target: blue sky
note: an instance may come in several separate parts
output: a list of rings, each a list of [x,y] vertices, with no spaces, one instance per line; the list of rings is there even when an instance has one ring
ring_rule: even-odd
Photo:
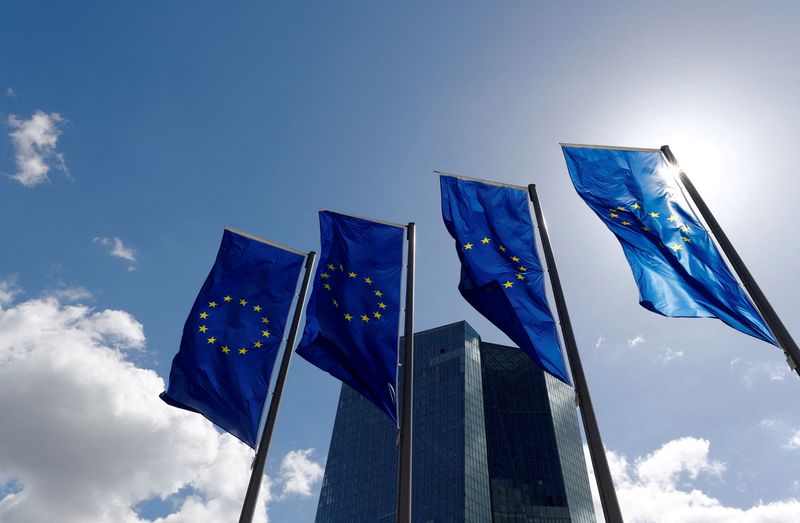
[[[574,193],[558,145],[559,141],[654,147],[669,143],[790,330],[800,337],[794,264],[800,248],[793,232],[799,183],[791,153],[799,139],[797,7],[789,3],[479,3],[241,3],[234,6],[208,2],[6,2],[0,8],[0,218],[4,224],[0,279],[11,298],[0,301],[7,315],[39,300],[56,299],[61,309],[84,304],[86,317],[111,309],[142,325],[144,342],[132,322],[114,332],[129,341],[119,360],[166,377],[190,306],[212,263],[225,225],[303,250],[318,249],[318,208],[418,224],[417,329],[467,319],[489,342],[506,340],[457,295],[458,260],[441,220],[435,169],[518,184],[537,183],[606,447],[627,460],[631,492],[656,485],[635,470],[636,463],[678,452],[682,468],[655,474],[681,492],[697,489],[748,521],[760,521],[753,505],[799,499],[800,419],[792,402],[800,385],[774,349],[711,320],[669,320],[638,307],[636,289],[618,243]],[[340,385],[299,358],[293,363],[267,472],[279,478],[281,459],[291,451],[314,448],[308,459],[324,465]],[[17,180],[20,145],[11,135],[40,111],[56,133],[46,182],[27,187]],[[270,522],[311,521],[317,503],[318,480],[309,494],[275,495],[269,506]],[[36,476],[24,461],[4,468],[0,452],[0,499]],[[161,504],[145,504],[138,517],[149,520],[166,510]],[[117,237],[127,257],[109,256]],[[670,499],[668,511],[689,501]],[[110,335],[105,348],[121,351]],[[135,493],[136,504],[153,495]]]

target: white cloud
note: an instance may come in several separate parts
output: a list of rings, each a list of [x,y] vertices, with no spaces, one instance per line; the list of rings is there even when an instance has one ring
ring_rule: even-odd
[[[785,447],[791,449],[795,449],[800,448],[800,431],[797,431],[786,444]]]
[[[283,459],[280,468],[280,478],[283,484],[283,490],[280,497],[285,497],[291,495],[299,495],[305,497],[311,496],[313,486],[322,479],[324,471],[322,467],[317,463],[310,460],[309,456],[313,453],[314,449],[290,451]]]
[[[599,349],[606,339],[603,335],[599,336],[595,344],[595,348],[597,348]]]
[[[69,303],[93,299],[93,296],[89,290],[82,286],[76,285],[70,286],[60,283],[57,288],[46,290],[43,297],[51,297],[56,299],[61,302],[65,302]]]
[[[204,417],[165,405],[157,396],[164,388],[164,382],[154,371],[137,367],[127,358],[131,351],[145,348],[143,326],[127,312],[110,310],[98,311],[82,305],[62,305],[54,296],[22,302],[0,310],[0,411],[3,415],[0,431],[0,522],[50,521],[137,523],[148,522],[134,510],[138,503],[155,498],[177,500],[170,514],[153,523],[237,521],[249,477],[252,450],[228,434],[220,434]],[[276,488],[288,495],[308,495],[320,475],[309,457],[310,449],[287,454],[278,481],[263,484],[256,521],[264,523],[272,489]]]
[[[684,356],[684,352],[680,350],[674,351],[670,348],[667,348],[665,352],[657,357],[662,362],[666,363],[673,360],[681,358]]]
[[[57,113],[46,113],[38,110],[29,120],[20,120],[14,114],[8,117],[7,122],[13,131],[9,134],[15,150],[15,158],[17,166],[17,172],[11,177],[27,187],[32,187],[49,180],[48,173],[53,167],[68,175],[63,155],[56,150],[57,142],[61,132],[61,127],[64,122],[63,117]]]
[[[5,93],[6,96],[9,97],[15,98],[17,96],[14,90],[9,86],[6,90]]]
[[[21,291],[16,284],[16,277],[12,277],[4,280],[0,280],[0,308],[11,303]]]
[[[625,456],[611,451],[606,452],[621,509],[627,523],[792,523],[797,521],[797,515],[800,511],[800,499],[787,499],[764,503],[760,501],[755,505],[748,508],[727,507],[718,500],[693,486],[691,482],[702,475],[721,476],[725,470],[725,465],[709,457],[710,442],[705,439],[686,437],[665,443],[661,448],[642,458],[636,458],[632,466]],[[598,519],[602,519],[602,511],[588,456],[588,448],[584,447],[590,469],[591,487]]]
[[[645,342],[645,338],[641,335],[637,335],[633,338],[628,340],[627,342],[629,347],[632,348],[641,344]]]
[[[129,272],[135,270],[136,259],[134,250],[124,244],[120,238],[116,237],[96,237],[93,241],[107,247],[110,255],[131,262],[131,263],[128,267]]]
[[[732,359],[729,367],[732,372],[738,372],[741,380],[749,389],[756,385],[763,383],[765,378],[770,381],[782,381],[791,372],[783,359],[760,360],[756,361],[739,358]]]

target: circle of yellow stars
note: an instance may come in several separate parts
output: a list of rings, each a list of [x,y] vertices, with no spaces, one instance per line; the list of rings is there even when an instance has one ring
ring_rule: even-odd
[[[691,227],[685,223],[673,212],[666,216],[662,216],[662,212],[646,211],[637,201],[627,207],[623,206],[608,208],[608,216],[613,222],[625,227],[637,226],[643,233],[653,233],[651,226],[657,226],[662,232],[665,226],[678,236],[674,240],[668,243],[659,240],[660,244],[668,248],[680,258],[679,252],[687,253],[684,247],[693,243],[690,233],[694,232],[695,226]]]
[[[506,259],[513,268],[512,271],[515,278],[509,278],[504,282],[499,282],[503,288],[508,289],[512,288],[517,282],[526,280],[526,274],[528,270],[523,263],[520,257],[508,254],[508,249],[501,244],[496,247],[504,259]],[[486,235],[475,244],[468,242],[462,245],[463,252],[471,251],[477,248],[479,249],[485,246],[493,247],[494,243],[493,240]]]
[[[266,342],[273,336],[269,329],[270,319],[265,315],[261,315],[262,312],[263,308],[259,305],[250,304],[245,298],[239,298],[236,302],[232,296],[227,295],[222,298],[221,303],[214,300],[208,302],[206,307],[198,314],[199,320],[206,320],[217,311],[220,305],[224,306],[229,304],[234,305],[237,303],[242,309],[249,310],[261,316],[261,322],[262,326],[261,335],[254,341],[246,346],[238,347],[234,347],[213,335],[206,337],[207,345],[210,345],[225,355],[232,354],[238,354],[243,356],[254,349],[259,349],[264,347]],[[206,323],[201,323],[198,327],[198,333],[205,334],[210,334]]]
[[[359,282],[369,287],[369,292],[377,299],[376,310],[357,313],[354,315],[350,313],[353,311],[345,311],[341,312],[341,316],[346,322],[351,322],[355,319],[358,323],[368,324],[372,321],[379,321],[386,312],[388,305],[383,300],[384,293],[376,287],[373,279],[369,276],[365,276],[351,270],[345,270],[344,264],[330,263],[326,263],[324,271],[319,275],[322,282],[322,288],[328,292],[333,293],[333,286],[329,283],[332,275],[337,271],[346,275],[347,279]],[[330,300],[333,307],[341,310],[341,305],[337,299],[331,296]]]

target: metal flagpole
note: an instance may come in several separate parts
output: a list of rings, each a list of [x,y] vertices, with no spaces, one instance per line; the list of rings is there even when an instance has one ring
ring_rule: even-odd
[[[616,495],[603,445],[576,343],[549,238],[537,195],[535,184],[529,184],[528,188],[529,196],[533,204],[556,305],[567,355],[571,369],[580,410],[605,519],[606,523],[622,523],[623,519]]]
[[[405,321],[404,328],[404,349],[403,366],[401,427],[398,436],[400,449],[398,463],[397,506],[396,512],[397,518],[397,523],[411,523],[412,471],[412,439],[413,431],[412,427],[413,413],[413,360],[414,316],[413,312],[414,300],[415,240],[415,222],[410,222],[407,227],[408,250],[407,257]]]
[[[239,523],[251,523],[253,518],[266,463],[268,451],[287,374],[304,306],[305,298],[309,285],[311,273],[316,256],[316,252],[312,251],[306,256],[305,271],[282,359],[279,372],[268,411],[267,417],[252,469],[252,472],[239,521]]]
[[[759,311],[778,341],[786,356],[789,367],[800,375],[800,349],[786,328],[740,257],[730,241],[693,184],[684,171],[680,168],[675,157],[668,146],[664,145],[660,148],[667,161],[679,171],[679,178],[694,202],[715,238],[733,267],[753,301]]]

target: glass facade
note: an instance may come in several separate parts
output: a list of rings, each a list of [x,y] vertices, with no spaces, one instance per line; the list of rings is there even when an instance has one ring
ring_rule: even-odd
[[[415,366],[412,516],[414,523],[486,522],[543,523],[595,523],[572,389],[544,373],[517,348],[485,343],[465,321],[415,334]],[[316,517],[318,523],[394,522],[397,465],[396,428],[389,418],[347,386],[342,386]]]

